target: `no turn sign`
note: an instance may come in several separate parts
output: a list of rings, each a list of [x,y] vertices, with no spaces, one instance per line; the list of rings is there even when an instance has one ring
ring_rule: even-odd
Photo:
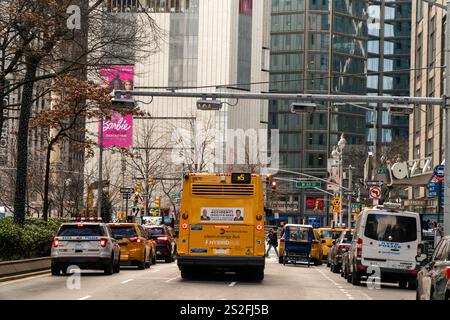
[[[376,186],[374,186],[369,189],[369,195],[371,199],[377,199],[377,200],[381,198],[381,191],[380,187]]]

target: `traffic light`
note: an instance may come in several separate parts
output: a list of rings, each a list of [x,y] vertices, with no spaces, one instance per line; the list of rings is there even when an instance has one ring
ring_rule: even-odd
[[[139,194],[140,193],[136,192],[135,191],[134,196],[133,202],[135,206],[137,206],[139,201]]]
[[[277,182],[276,181],[272,181],[272,191],[276,191],[277,187]]]
[[[160,208],[160,198],[158,195],[155,200],[155,205],[159,210]]]
[[[154,181],[152,177],[148,177],[147,182],[149,186],[153,186],[154,185]]]
[[[266,185],[269,185],[270,184],[271,176],[272,175],[268,174],[266,176]]]
[[[317,199],[315,202],[314,210],[319,210],[319,202]]]
[[[89,190],[87,196],[87,208],[92,208],[94,204],[94,194],[92,190]]]
[[[141,193],[142,189],[142,183],[140,182],[139,181],[136,185],[135,189],[137,194]]]

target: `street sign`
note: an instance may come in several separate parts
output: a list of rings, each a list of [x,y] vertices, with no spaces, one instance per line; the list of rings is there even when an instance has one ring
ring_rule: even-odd
[[[171,200],[172,200],[176,201],[181,199],[181,194],[177,193],[179,194],[171,194],[170,196]]]
[[[135,192],[135,189],[133,188],[120,188],[120,193],[125,194],[131,194]]]
[[[439,189],[439,182],[438,182],[433,179],[431,179],[428,184],[428,197],[436,197],[438,195]]]
[[[387,168],[385,167],[380,167],[382,168],[377,168],[376,171],[377,174],[387,174]]]
[[[297,188],[320,188],[322,185],[323,184],[319,181],[296,181],[295,186]]]
[[[366,185],[369,186],[379,186],[379,187],[383,186],[384,182],[383,184],[383,181],[366,181]]]
[[[381,198],[381,188],[376,186],[374,186],[370,188],[369,193],[370,198],[373,199],[377,200]]]
[[[355,196],[356,195],[355,191],[345,191],[342,193],[346,196]]]
[[[331,203],[334,208],[339,208],[340,206],[341,201],[339,197],[336,197],[332,199]]]
[[[443,182],[444,180],[444,172],[445,168],[444,165],[438,165],[440,166],[436,166],[433,171],[433,176],[435,179],[435,180],[439,182]]]
[[[361,204],[359,203],[352,203],[351,205],[351,209],[357,209],[361,208]]]

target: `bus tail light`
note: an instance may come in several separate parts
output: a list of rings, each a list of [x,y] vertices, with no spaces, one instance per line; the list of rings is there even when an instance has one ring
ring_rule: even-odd
[[[259,223],[256,227],[257,230],[259,231],[263,230],[263,226],[260,224]]]
[[[187,229],[188,227],[187,223],[183,223],[182,225],[182,229]]]

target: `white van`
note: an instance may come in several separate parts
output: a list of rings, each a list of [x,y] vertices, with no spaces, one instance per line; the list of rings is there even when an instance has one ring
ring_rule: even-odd
[[[407,284],[410,289],[415,289],[416,285],[416,277],[420,267],[419,257],[422,257],[423,245],[421,242],[421,230],[420,217],[418,213],[404,211],[387,204],[385,205],[363,210],[356,219],[356,229],[352,244],[349,253],[349,281],[355,285],[359,285],[362,277],[377,276],[374,272],[378,271],[382,282],[398,282],[401,288],[406,288]]]

